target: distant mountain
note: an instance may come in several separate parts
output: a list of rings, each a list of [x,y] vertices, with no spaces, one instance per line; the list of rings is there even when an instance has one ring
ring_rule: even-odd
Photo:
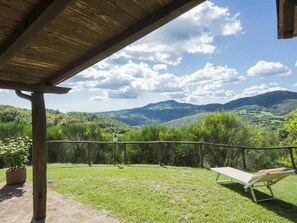
[[[264,107],[270,107],[274,105],[278,104],[290,99],[297,99],[297,93],[288,91],[272,91],[274,92],[269,92],[255,96],[251,97],[241,98],[224,104],[224,109],[229,110],[235,109],[243,106],[250,105],[256,105]]]
[[[297,93],[286,91],[274,91],[255,96],[237,99],[224,104],[195,105],[187,103],[180,103],[172,100],[149,104],[143,107],[116,111],[105,112],[99,113],[101,114],[120,121],[132,126],[139,126],[156,123],[166,123],[170,125],[179,125],[193,122],[193,120],[200,120],[206,113],[223,110],[231,110],[242,116],[245,119],[253,123],[266,125],[270,125],[271,122],[277,124],[283,121],[284,115],[297,108]]]
[[[99,113],[106,116],[110,118],[118,120],[132,126],[139,126],[154,123],[161,123],[165,122],[199,112],[200,106],[191,104],[183,103],[179,103],[173,100],[149,104],[143,107],[123,110],[117,111],[105,112]]]

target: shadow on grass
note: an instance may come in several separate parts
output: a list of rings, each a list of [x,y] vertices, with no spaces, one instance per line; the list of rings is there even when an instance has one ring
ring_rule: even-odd
[[[273,200],[256,203],[269,210],[274,212],[278,215],[283,217],[293,222],[297,222],[297,206],[293,204],[276,198],[276,200]],[[249,193],[244,190],[243,185],[242,185],[238,183],[227,183],[223,184],[220,184],[223,186],[233,191],[234,191],[243,196],[248,197],[253,201],[252,197]],[[256,197],[260,199],[269,197],[268,196],[268,195],[256,189],[255,192]]]
[[[25,185],[22,183],[20,184],[10,185],[6,185],[1,188],[0,191],[0,202],[2,202],[6,200],[10,199],[14,197],[19,197],[23,196],[23,195],[25,191],[23,187]]]

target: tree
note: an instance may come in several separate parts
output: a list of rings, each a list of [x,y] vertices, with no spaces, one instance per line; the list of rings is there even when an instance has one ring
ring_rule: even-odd
[[[297,145],[297,110],[294,110],[286,115],[285,118],[284,128],[283,132],[285,133],[283,136],[282,145]]]
[[[251,133],[247,124],[242,121],[240,117],[235,114],[231,112],[216,112],[214,113],[210,113],[203,118],[201,124],[200,128],[196,130],[193,134],[195,136],[206,142],[221,144],[234,145],[243,145],[247,146],[252,144],[252,140]],[[211,146],[206,146],[205,149],[207,150],[206,155],[207,153],[206,160],[210,166],[233,166],[237,165],[242,158],[240,150],[232,148],[217,147]]]
[[[285,118],[284,128],[282,131],[283,133],[282,138],[281,145],[292,146],[297,146],[297,110],[294,110],[286,115]],[[284,156],[279,159],[279,162],[287,166],[291,166],[290,157],[289,153],[288,155]],[[293,155],[294,160],[297,161],[297,151],[295,148]]]
[[[167,127],[164,125],[147,125],[140,129],[136,129],[131,131],[127,134],[127,140],[132,141],[158,141],[163,140],[167,131]],[[157,146],[155,145],[150,145],[147,144],[143,145],[137,145],[129,146],[128,150],[128,159],[133,163],[148,163],[152,164],[157,162]]]

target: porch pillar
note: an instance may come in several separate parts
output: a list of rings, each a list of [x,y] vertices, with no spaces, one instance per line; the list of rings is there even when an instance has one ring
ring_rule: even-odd
[[[32,152],[33,176],[33,217],[32,222],[44,222],[46,217],[46,205],[47,183],[46,167],[47,159],[46,134],[46,115],[44,99],[44,94],[41,92],[34,92],[31,97],[32,105],[32,137],[33,141]]]

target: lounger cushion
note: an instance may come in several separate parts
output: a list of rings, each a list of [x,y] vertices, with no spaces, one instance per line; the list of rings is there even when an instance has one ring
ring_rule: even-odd
[[[287,169],[285,168],[274,168],[276,169],[271,169],[259,170],[248,182],[250,183],[254,181],[257,181],[259,179],[264,178],[262,177],[269,174],[273,174],[283,172]]]
[[[277,173],[282,172],[286,170],[286,168],[276,168],[274,169],[270,169],[260,170],[255,174],[258,175],[259,175],[267,173]]]

